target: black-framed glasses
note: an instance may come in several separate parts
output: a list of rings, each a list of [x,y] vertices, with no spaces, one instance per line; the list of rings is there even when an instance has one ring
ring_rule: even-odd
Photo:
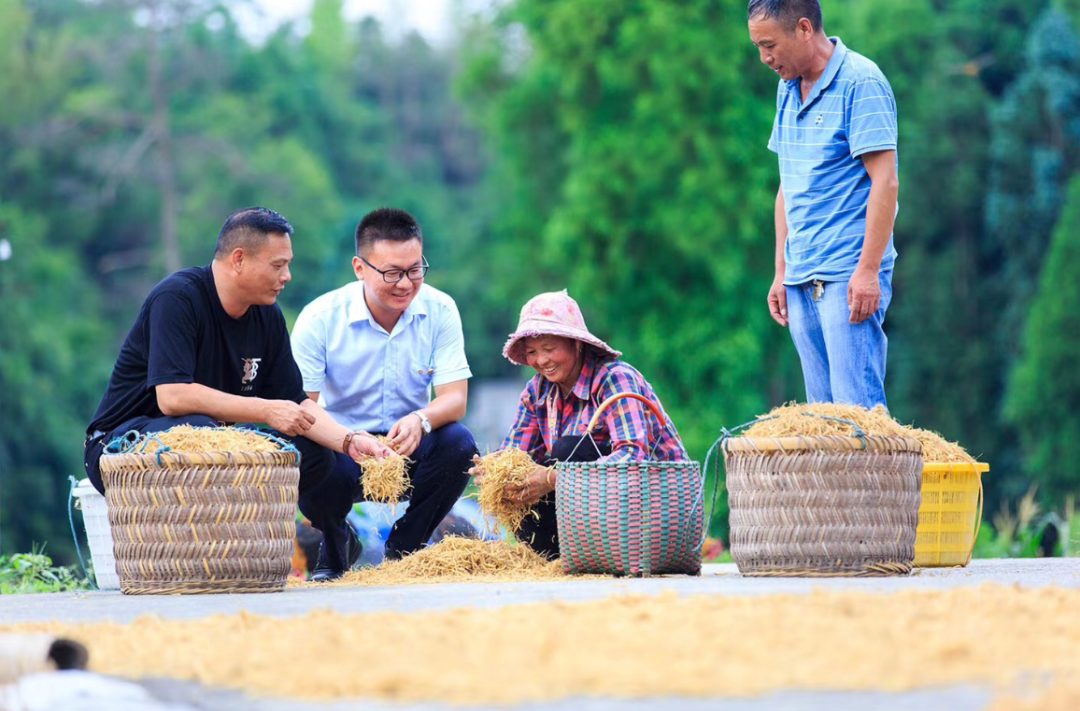
[[[382,275],[384,281],[391,284],[395,284],[401,281],[401,279],[407,276],[411,281],[419,281],[424,278],[430,267],[425,257],[422,257],[422,264],[405,270],[400,269],[380,270],[363,257],[359,258],[372,269]]]

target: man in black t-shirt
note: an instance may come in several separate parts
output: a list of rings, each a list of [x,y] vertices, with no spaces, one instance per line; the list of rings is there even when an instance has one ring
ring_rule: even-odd
[[[215,426],[218,422],[266,424],[300,450],[300,508],[316,527],[325,530],[318,514],[327,509],[319,486],[334,466],[333,451],[357,458],[364,454],[384,456],[391,451],[366,432],[351,432],[306,396],[299,368],[293,359],[287,327],[276,299],[290,279],[292,225],[278,213],[254,206],[231,214],[221,229],[213,262],[207,266],[177,271],[157,285],[147,297],[121,349],[107,389],[87,430],[84,464],[93,486],[104,493],[98,462],[107,443],[129,431],[156,432],[178,425]],[[342,546],[343,557],[351,557],[353,552]]]

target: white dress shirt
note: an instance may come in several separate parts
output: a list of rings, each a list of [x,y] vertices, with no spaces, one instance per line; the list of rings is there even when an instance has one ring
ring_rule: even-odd
[[[467,379],[472,375],[466,359],[460,315],[452,297],[426,284],[422,285],[415,298],[389,333],[373,319],[365,301],[363,283],[358,281],[318,297],[302,310],[291,333],[293,354],[303,376],[304,390],[320,392],[320,403],[340,424],[355,430],[387,432],[400,418],[430,403],[432,387]]]

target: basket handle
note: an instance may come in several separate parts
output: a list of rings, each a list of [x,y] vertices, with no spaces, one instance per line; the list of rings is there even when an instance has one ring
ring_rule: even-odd
[[[714,469],[714,478],[711,499],[707,515],[704,519],[704,524],[701,539],[698,546],[699,551],[703,546],[708,537],[712,519],[715,513],[717,496],[719,487],[720,471],[719,458],[717,454],[718,449],[725,451],[724,446],[727,440],[731,437],[733,432],[744,428],[754,423],[746,423],[732,430],[721,427],[721,435],[708,450],[705,459],[702,469],[702,481],[701,494],[703,498],[709,469],[709,464],[713,457],[717,457]]]
[[[976,469],[975,475],[977,476],[979,482],[978,503],[978,507],[975,530],[972,540],[971,547],[964,563],[965,566],[969,564],[972,558],[974,549],[981,527],[981,523],[983,511],[984,495],[984,488],[981,473]]]
[[[592,431],[598,423],[603,412],[620,399],[627,398],[631,398],[639,400],[646,404],[659,421],[662,427],[667,427],[667,421],[662,413],[656,405],[649,399],[639,394],[630,392],[618,393],[608,398],[599,405],[588,425],[586,432],[587,435],[591,435]]]
[[[93,589],[97,590],[99,589],[95,579],[90,578],[83,556],[79,539],[73,519],[73,510],[76,504],[75,490],[78,484],[78,480],[73,476],[69,475],[69,480],[71,484],[69,492],[68,501],[67,512],[72,535],[81,568],[84,576]]]
[[[588,425],[585,434],[578,441],[571,453],[570,457],[572,459],[577,450],[581,445],[586,437],[595,443],[592,436],[592,431],[598,423],[603,412],[607,409],[616,401],[623,398],[631,398],[639,400],[646,404],[660,422],[661,426],[666,429],[670,424],[654,403],[644,396],[635,393],[627,392],[622,393],[618,393],[608,398],[599,405]],[[650,451],[650,458],[655,450],[655,445],[652,453]]]

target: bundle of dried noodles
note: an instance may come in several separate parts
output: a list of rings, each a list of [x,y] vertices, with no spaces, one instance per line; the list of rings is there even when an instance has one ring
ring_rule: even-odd
[[[537,465],[527,453],[515,447],[509,447],[498,452],[492,453],[476,460],[476,467],[484,473],[479,488],[478,502],[483,512],[511,532],[516,532],[530,509],[528,505],[512,500],[506,495],[505,488],[509,485],[521,485]]]
[[[362,472],[361,482],[366,500],[394,505],[400,503],[409,487],[407,469],[410,459],[394,453],[381,459],[366,455],[359,460]],[[378,441],[389,446],[387,437],[380,436]]]
[[[135,451],[141,453],[155,453],[160,448],[167,447],[170,452],[261,452],[276,451],[280,449],[279,443],[251,429],[232,427],[196,427],[188,425],[180,425],[163,432],[149,433],[145,436],[145,450],[142,443],[137,444]]]
[[[883,406],[879,405],[869,410],[859,406],[830,403],[789,404],[775,408],[744,432],[747,437],[762,437],[825,436],[831,435],[852,436],[855,430],[848,422],[856,424],[869,435],[888,436],[901,436],[917,439],[922,443],[924,460],[928,462],[963,462],[974,463],[974,459],[959,444],[947,441],[936,432],[904,425],[894,420]]]

